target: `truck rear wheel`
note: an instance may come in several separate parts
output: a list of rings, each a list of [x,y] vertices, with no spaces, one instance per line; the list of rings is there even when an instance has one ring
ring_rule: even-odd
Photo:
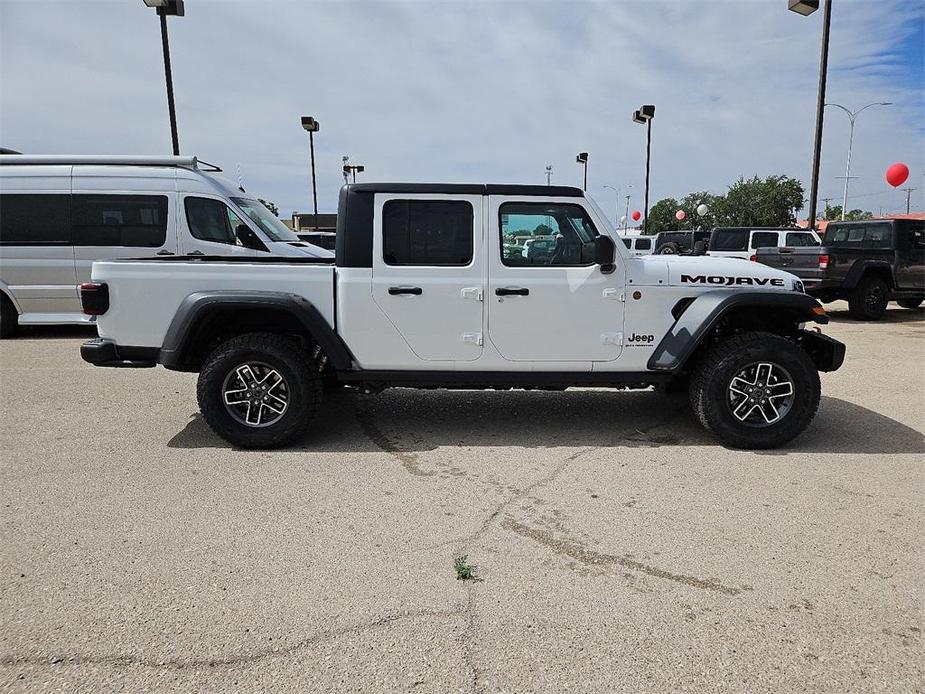
[[[915,297],[902,299],[898,299],[897,303],[900,307],[908,309],[913,309],[917,308],[925,301],[925,297],[918,296],[920,297]]]
[[[677,243],[673,242],[668,242],[661,245],[655,250],[655,254],[659,255],[672,254],[680,254],[680,247]]]
[[[885,313],[890,293],[888,285],[881,279],[877,277],[865,277],[859,282],[848,298],[850,315],[857,320],[878,320]]]
[[[814,417],[820,401],[820,383],[817,369],[809,356],[799,345],[775,334],[760,332],[749,332],[730,337],[711,349],[694,370],[689,394],[692,408],[703,426],[715,434],[726,444],[736,448],[753,449],[767,449],[783,445],[804,431]]]
[[[208,356],[200,373],[197,388],[197,397],[204,420],[217,435],[236,446],[252,449],[266,449],[284,446],[302,435],[310,421],[320,408],[322,396],[322,379],[306,350],[295,340],[274,334],[254,333],[236,337],[221,344]]]

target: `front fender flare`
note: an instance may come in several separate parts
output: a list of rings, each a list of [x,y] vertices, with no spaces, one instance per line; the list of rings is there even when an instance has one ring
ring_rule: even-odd
[[[733,292],[717,290],[700,293],[680,315],[656,347],[647,364],[648,370],[675,372],[683,368],[690,357],[722,317],[731,310],[744,307],[752,307],[756,310],[791,310],[796,316],[795,323],[811,321],[824,324],[828,322],[828,318],[823,314],[814,313],[814,309],[821,308],[821,304],[811,296],[796,292]]]

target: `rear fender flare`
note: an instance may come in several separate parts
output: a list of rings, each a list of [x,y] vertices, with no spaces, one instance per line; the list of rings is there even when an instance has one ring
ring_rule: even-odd
[[[784,309],[794,312],[798,318],[797,323],[811,321],[824,324],[829,321],[825,315],[818,315],[812,311],[822,305],[811,296],[796,292],[733,292],[718,290],[705,292],[697,296],[680,315],[656,347],[647,363],[647,368],[654,371],[677,372],[684,368],[688,360],[724,315],[735,309],[746,307],[759,311]]]
[[[281,310],[293,316],[317,342],[327,355],[329,362],[336,371],[352,369],[353,359],[347,348],[328,322],[313,304],[304,297],[289,293],[222,290],[197,292],[189,295],[182,301],[166,333],[160,351],[159,362],[168,369],[181,369],[185,353],[197,325],[213,311],[233,309],[270,309]]]
[[[862,279],[864,275],[873,270],[878,274],[884,274],[888,275],[888,284],[892,289],[895,285],[893,278],[893,269],[891,265],[885,261],[875,260],[857,260],[849,270],[843,282],[844,289],[854,289]]]

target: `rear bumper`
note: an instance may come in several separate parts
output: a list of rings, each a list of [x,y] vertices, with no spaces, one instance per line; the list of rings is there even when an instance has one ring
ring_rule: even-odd
[[[159,352],[159,348],[135,347],[120,347],[112,340],[105,338],[97,338],[81,344],[80,353],[83,360],[96,366],[123,368],[149,368],[156,366]]]

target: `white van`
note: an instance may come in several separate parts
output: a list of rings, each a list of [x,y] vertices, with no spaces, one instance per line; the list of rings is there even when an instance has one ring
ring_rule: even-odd
[[[711,233],[707,255],[723,257],[734,257],[749,260],[755,255],[758,248],[796,247],[817,246],[821,245],[820,239],[813,231],[799,228],[742,227],[717,227]]]
[[[18,325],[87,323],[91,320],[81,312],[78,286],[90,279],[91,264],[96,260],[171,255],[333,257],[331,251],[303,242],[251,194],[216,173],[221,170],[191,157],[73,156],[0,155],[0,337],[12,334]]]
[[[651,235],[631,234],[620,235],[623,243],[633,256],[638,256],[652,254],[655,249],[655,236]]]

